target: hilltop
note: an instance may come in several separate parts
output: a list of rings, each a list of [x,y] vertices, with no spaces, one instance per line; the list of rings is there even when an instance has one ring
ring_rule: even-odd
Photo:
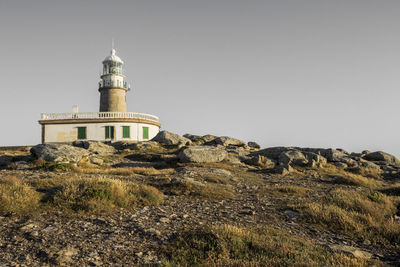
[[[394,156],[381,151],[350,153],[342,149],[286,147],[261,148],[254,142],[245,142],[229,137],[185,135],[181,136],[163,130],[152,141],[136,143],[117,142],[108,144],[86,141],[55,145],[47,144],[30,147],[0,148],[0,263],[12,265],[21,264],[32,266],[54,265],[85,266],[152,264],[167,266],[219,265],[260,266],[365,266],[400,265],[400,161]]]

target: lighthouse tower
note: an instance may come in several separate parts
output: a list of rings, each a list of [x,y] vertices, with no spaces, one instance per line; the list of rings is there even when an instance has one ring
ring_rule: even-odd
[[[113,142],[117,141],[130,142],[147,141],[152,139],[159,132],[161,125],[158,117],[150,114],[134,112],[127,112],[126,101],[126,93],[130,87],[126,81],[123,72],[123,66],[124,62],[116,55],[116,51],[112,49],[110,55],[103,60],[103,70],[100,76],[101,80],[99,83],[100,101],[100,108],[99,112],[78,112],[78,108],[74,106],[72,113],[42,113],[39,122],[42,126],[42,143],[68,143],[76,141],[85,141],[90,140],[94,141]]]
[[[129,86],[125,80],[125,76],[123,74],[123,62],[116,54],[115,49],[112,49],[110,55],[106,57],[103,61],[103,70],[99,84],[100,100],[100,112],[127,112],[126,101],[126,92],[130,89]]]

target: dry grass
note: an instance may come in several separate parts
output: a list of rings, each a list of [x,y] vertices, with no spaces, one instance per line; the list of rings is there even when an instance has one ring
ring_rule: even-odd
[[[230,180],[231,181],[229,177],[217,175],[207,175],[202,177],[205,181],[218,184],[229,184]]]
[[[100,212],[108,212],[117,207],[132,209],[139,207],[137,206],[156,204],[160,203],[163,199],[163,194],[155,188],[147,185],[139,185],[129,181],[125,181],[103,178],[98,178],[64,177],[37,179],[32,181],[32,185],[40,191],[46,193],[41,201],[49,207],[77,212],[81,211]]]
[[[156,175],[154,176],[163,175],[170,175],[174,173],[174,169],[170,168],[166,169],[156,169],[152,167],[130,167],[110,168],[112,167],[104,168],[93,166],[87,165],[85,166],[72,166],[72,170],[77,173],[92,174],[98,174],[119,175],[123,175],[127,176],[135,174],[146,175]]]
[[[312,193],[312,190],[308,188],[302,186],[294,185],[280,185],[275,184],[271,185],[267,185],[260,187],[257,191],[257,193],[263,196],[267,196],[268,197],[281,199],[284,198],[286,203],[282,206],[287,207],[288,205],[293,206],[293,201],[298,202],[303,198],[310,193]]]
[[[156,169],[152,167],[119,167],[115,168],[111,167],[98,166],[87,162],[81,162],[77,165],[69,163],[46,162],[46,161],[39,159],[34,162],[34,165],[38,167],[36,168],[48,171],[60,172],[64,172],[68,171],[76,173],[89,174],[99,174],[118,175],[122,175],[127,176],[135,174],[148,175],[169,175],[175,173],[174,169],[170,168],[164,169]]]
[[[302,207],[302,216],[303,220],[328,228],[334,231],[340,231],[349,235],[361,238],[366,238],[389,245],[400,246],[400,224],[386,217],[393,215],[397,210],[396,205],[397,201],[383,194],[376,192],[369,193],[365,192],[348,191],[343,189],[334,189],[324,198],[318,202],[309,203]]]
[[[345,170],[337,168],[336,166],[329,164],[328,163],[325,167],[320,170],[320,173],[323,174],[327,175],[335,179],[335,182],[341,184],[351,185],[364,187],[374,189],[372,188],[377,188],[381,186],[382,182],[373,178],[369,178],[361,175],[362,174],[357,174],[345,171]]]
[[[224,225],[213,227],[205,227],[196,229],[182,233],[177,236],[161,250],[167,256],[163,263],[164,266],[367,266],[375,262],[355,258],[342,254],[333,253],[321,247],[314,245],[303,239],[295,237],[283,231],[274,229],[270,227],[252,228],[237,227],[229,225]]]
[[[36,179],[27,182],[23,182],[19,179],[15,177],[0,178],[0,214],[5,214],[11,212],[22,215],[34,215],[38,212],[45,210],[53,209],[62,210],[75,213],[78,212],[111,212],[116,208],[134,209],[141,206],[157,204],[163,201],[163,194],[153,187],[132,182],[103,178],[60,177]]]
[[[282,193],[298,195],[305,195],[308,191],[309,193],[309,189],[301,186],[292,185],[289,185],[285,186],[280,186],[273,188],[273,189]]]
[[[381,169],[373,168],[354,167],[349,167],[345,169],[345,171],[360,175],[364,177],[367,177],[377,179],[381,179],[383,171]]]
[[[26,184],[16,177],[11,176],[3,178],[0,178],[0,214],[5,214],[11,212],[15,213],[22,214],[35,211],[39,204],[41,194],[37,192],[30,186]]]

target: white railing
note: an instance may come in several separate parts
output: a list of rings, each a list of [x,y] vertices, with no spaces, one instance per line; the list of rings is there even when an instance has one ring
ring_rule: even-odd
[[[41,113],[41,120],[52,120],[75,119],[105,119],[122,118],[143,119],[152,121],[159,122],[159,117],[148,114],[132,112],[85,112],[83,113]]]

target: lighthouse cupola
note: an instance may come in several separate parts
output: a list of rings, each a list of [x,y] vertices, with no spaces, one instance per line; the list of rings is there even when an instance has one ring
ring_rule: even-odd
[[[103,70],[99,84],[100,100],[100,112],[127,112],[126,103],[126,93],[130,88],[125,80],[125,76],[123,72],[123,66],[124,62],[116,55],[115,49],[112,49],[110,55],[106,57],[103,61]]]

